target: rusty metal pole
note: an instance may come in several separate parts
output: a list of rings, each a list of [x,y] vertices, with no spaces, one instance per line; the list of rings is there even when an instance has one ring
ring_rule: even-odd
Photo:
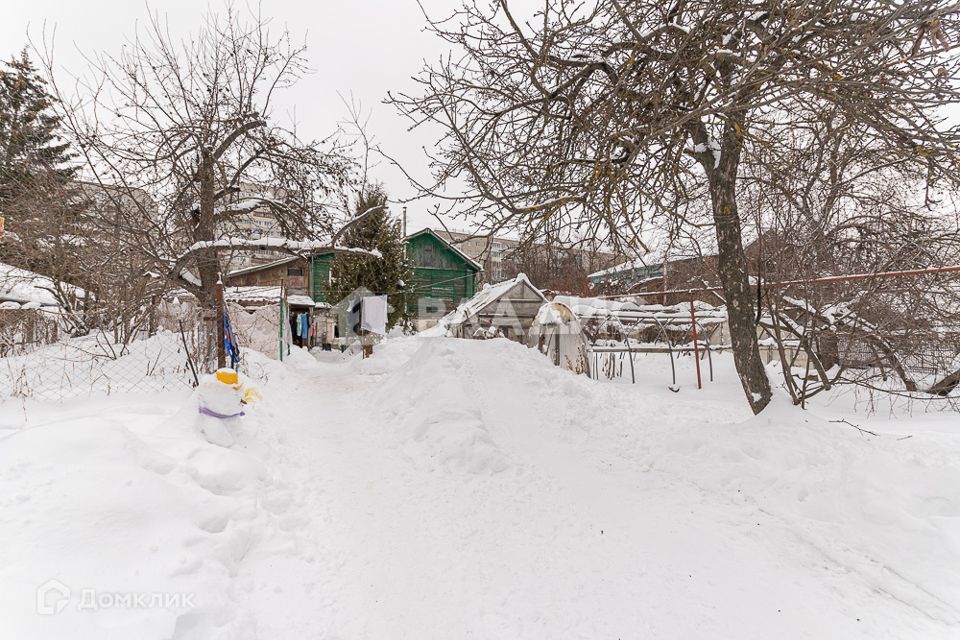
[[[216,287],[216,319],[217,327],[216,331],[217,341],[217,368],[226,368],[226,363],[225,336],[224,331],[224,313],[225,309],[224,294],[224,286],[221,277],[218,281]]]
[[[702,389],[702,378],[700,364],[697,327],[696,320],[693,296],[690,299],[690,309],[692,334],[693,340],[695,361],[698,389]]]
[[[960,264],[942,267],[871,273],[850,274],[825,276],[811,279],[804,279],[764,282],[764,286],[769,289],[785,288],[795,285],[821,285],[868,280],[897,278],[960,272]],[[699,293],[722,292],[722,286],[666,290],[659,293],[663,295],[690,295]],[[596,296],[604,299],[612,299],[625,298],[626,294],[614,294],[616,295]]]

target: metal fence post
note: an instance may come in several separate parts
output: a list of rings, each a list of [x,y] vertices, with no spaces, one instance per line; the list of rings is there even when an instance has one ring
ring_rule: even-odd
[[[700,364],[698,340],[698,336],[696,324],[697,324],[693,297],[691,295],[690,302],[691,326],[692,332],[697,379],[698,389],[702,389],[702,378]]]

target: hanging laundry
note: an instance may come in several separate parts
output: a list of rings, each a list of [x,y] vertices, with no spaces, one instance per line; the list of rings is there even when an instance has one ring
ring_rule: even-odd
[[[309,338],[309,315],[305,313],[300,315],[300,332],[301,338]]]
[[[364,330],[379,335],[386,335],[387,309],[387,296],[383,295],[377,296],[367,296],[362,298],[361,327]]]

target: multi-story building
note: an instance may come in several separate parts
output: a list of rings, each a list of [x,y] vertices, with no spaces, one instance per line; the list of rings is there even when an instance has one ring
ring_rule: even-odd
[[[438,231],[441,236],[473,260],[483,265],[485,281],[495,283],[514,278],[520,271],[537,272],[528,274],[538,280],[553,280],[562,275],[551,271],[567,270],[570,265],[585,274],[608,267],[617,260],[614,254],[593,247],[586,241],[563,246],[551,247],[541,242],[526,246],[518,240],[509,238],[474,234],[456,231]],[[538,286],[551,288],[551,282],[535,282]]]
[[[519,241],[506,238],[472,234],[463,232],[447,231],[441,230],[436,233],[442,237],[470,258],[484,267],[485,279],[490,282],[499,282],[513,276],[508,273],[509,269],[508,258],[513,250],[519,246]]]
[[[221,224],[217,234],[223,237],[235,237],[252,240],[268,237],[278,237],[282,235],[277,218],[265,204],[249,210],[245,210],[231,216],[229,220]],[[282,258],[289,254],[267,249],[231,251],[226,257],[225,267],[227,272],[270,263]],[[241,202],[246,199],[259,197],[272,198],[279,196],[271,190],[265,191],[250,185],[244,184],[234,198],[234,202]]]

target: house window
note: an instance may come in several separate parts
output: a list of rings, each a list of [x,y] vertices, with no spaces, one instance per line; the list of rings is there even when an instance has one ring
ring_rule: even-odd
[[[423,259],[423,265],[432,267],[436,265],[436,258],[435,249],[433,245],[427,245],[423,247],[422,257]]]

